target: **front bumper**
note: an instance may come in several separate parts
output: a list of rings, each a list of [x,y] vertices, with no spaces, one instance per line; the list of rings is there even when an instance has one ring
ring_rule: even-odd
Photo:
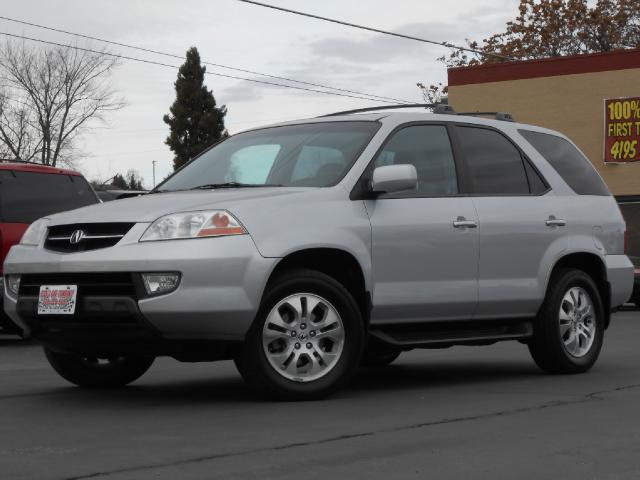
[[[107,248],[75,253],[56,253],[42,248],[19,245],[13,247],[5,260],[4,274],[60,274],[66,278],[75,274],[122,272],[126,273],[171,271],[181,273],[181,283],[175,291],[165,295],[145,298],[134,296],[129,306],[136,309],[143,321],[165,340],[242,340],[255,317],[266,281],[278,258],[262,258],[249,235],[140,243],[138,239],[149,224],[136,224],[117,245]],[[22,292],[18,299],[5,293],[5,312],[28,333],[38,337],[38,326],[34,322],[36,303],[33,297],[23,297]],[[109,310],[103,303],[103,316],[108,323]],[[90,301],[79,292],[78,303]],[[81,322],[87,315],[82,314],[77,319]],[[117,323],[117,314],[112,319]]]

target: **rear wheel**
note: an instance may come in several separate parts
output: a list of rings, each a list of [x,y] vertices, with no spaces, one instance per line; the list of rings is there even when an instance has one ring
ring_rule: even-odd
[[[604,332],[604,310],[599,291],[590,276],[580,270],[564,269],[557,272],[551,279],[545,301],[536,321],[533,337],[529,343],[529,349],[536,364],[542,369],[550,373],[581,373],[590,369],[595,363],[602,347]]]
[[[74,384],[83,387],[117,387],[126,385],[140,378],[150,367],[154,361],[154,357],[144,357],[118,356],[103,358],[55,352],[45,348],[46,357],[53,368],[61,377]]]
[[[282,398],[302,400],[315,399],[328,395],[346,384],[356,371],[362,355],[364,340],[363,323],[358,306],[347,289],[333,278],[319,272],[308,270],[296,270],[283,275],[272,282],[266,292],[255,321],[248,334],[242,350],[235,360],[238,369],[248,384],[271,396]]]

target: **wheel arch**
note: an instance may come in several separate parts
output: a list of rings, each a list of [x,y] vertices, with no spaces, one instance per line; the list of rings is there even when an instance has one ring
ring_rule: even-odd
[[[352,253],[338,248],[318,247],[316,248],[306,248],[292,252],[283,257],[275,266],[268,277],[263,294],[277,277],[283,273],[295,269],[312,269],[328,275],[343,285],[354,297],[368,328],[371,306],[371,295],[362,265]]]
[[[546,294],[552,277],[559,269],[566,268],[572,268],[583,271],[590,276],[596,285],[602,299],[605,318],[605,329],[609,326],[611,314],[611,293],[604,261],[600,256],[594,253],[581,251],[568,253],[557,260],[549,272],[546,280],[545,293]]]

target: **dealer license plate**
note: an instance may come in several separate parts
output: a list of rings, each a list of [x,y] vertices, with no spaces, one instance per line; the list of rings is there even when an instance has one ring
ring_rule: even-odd
[[[71,315],[75,313],[77,294],[77,285],[42,285],[39,291],[38,306],[37,315]]]

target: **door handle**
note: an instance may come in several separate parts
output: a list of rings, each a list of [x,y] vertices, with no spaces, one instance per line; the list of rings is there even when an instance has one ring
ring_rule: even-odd
[[[454,228],[477,228],[479,224],[475,221],[471,220],[467,220],[463,217],[459,216],[453,223]]]
[[[554,216],[550,216],[545,222],[546,225],[550,227],[557,227],[564,226],[566,225],[566,221],[562,219],[558,219]]]

